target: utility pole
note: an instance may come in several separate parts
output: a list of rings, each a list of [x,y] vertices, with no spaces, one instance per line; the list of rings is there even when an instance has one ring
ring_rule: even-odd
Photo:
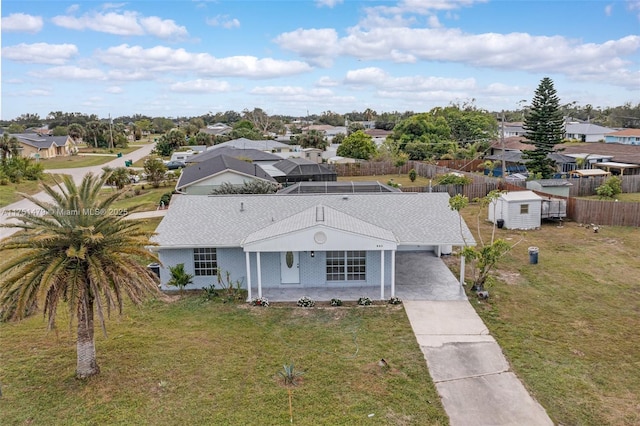
[[[109,125],[110,137],[110,141],[109,148],[112,149],[114,148],[113,143],[113,138],[112,125],[112,121],[110,113],[109,115]]]
[[[504,126],[504,110],[502,110],[501,119],[501,148],[502,152],[501,156],[502,162],[502,176],[504,180],[506,178],[506,174],[505,153],[505,147]]]

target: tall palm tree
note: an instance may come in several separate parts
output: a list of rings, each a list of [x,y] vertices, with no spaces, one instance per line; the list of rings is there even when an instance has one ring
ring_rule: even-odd
[[[110,174],[99,177],[88,173],[78,187],[69,176],[55,186],[43,185],[44,190],[53,201],[47,202],[22,194],[27,199],[36,204],[41,211],[24,211],[15,216],[19,222],[2,225],[23,230],[0,242],[0,254],[4,252],[9,259],[0,268],[0,309],[14,319],[21,319],[36,304],[40,305],[48,319],[48,328],[54,328],[58,305],[66,302],[70,313],[70,325],[77,320],[77,378],[86,378],[99,373],[94,342],[94,312],[106,335],[104,314],[116,309],[121,314],[125,295],[137,305],[146,297],[160,294],[154,276],[139,260],[157,261],[157,257],[148,251],[150,233],[141,230],[136,222],[128,220],[110,208],[121,192],[110,193],[105,199],[100,196],[100,191]]]

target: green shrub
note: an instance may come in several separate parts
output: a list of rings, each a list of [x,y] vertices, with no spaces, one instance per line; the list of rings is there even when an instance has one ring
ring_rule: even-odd
[[[415,169],[411,169],[409,172],[409,180],[410,178],[411,182],[415,182],[415,181],[417,177],[417,173]]]
[[[342,306],[343,303],[341,299],[337,298],[332,298],[330,302],[331,306]]]
[[[308,296],[304,296],[297,301],[297,306],[302,307],[311,307],[315,306],[315,301],[309,297]]]
[[[372,304],[373,302],[372,301],[369,297],[360,297],[358,300],[358,305],[365,306],[373,305]]]
[[[620,177],[616,176],[611,176],[600,186],[596,188],[597,195],[601,198],[612,198],[621,193],[622,191],[622,181]]]

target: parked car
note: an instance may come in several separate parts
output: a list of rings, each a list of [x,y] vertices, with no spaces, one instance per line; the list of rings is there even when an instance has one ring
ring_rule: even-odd
[[[186,163],[185,163],[181,161],[170,161],[166,163],[166,166],[168,170],[173,170],[180,169],[186,167]]]

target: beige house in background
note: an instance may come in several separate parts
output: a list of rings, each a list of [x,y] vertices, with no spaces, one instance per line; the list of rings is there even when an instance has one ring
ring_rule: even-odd
[[[32,134],[14,134],[20,145],[21,156],[29,158],[36,158],[45,159],[71,155],[76,147],[73,141],[69,136],[41,136],[37,134]]]

